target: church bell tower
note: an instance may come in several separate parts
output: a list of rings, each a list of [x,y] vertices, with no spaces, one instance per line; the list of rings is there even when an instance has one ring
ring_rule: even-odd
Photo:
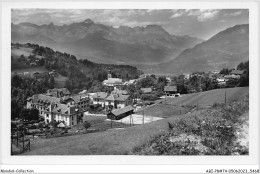
[[[112,78],[111,70],[109,68],[107,78],[110,79],[108,78]]]

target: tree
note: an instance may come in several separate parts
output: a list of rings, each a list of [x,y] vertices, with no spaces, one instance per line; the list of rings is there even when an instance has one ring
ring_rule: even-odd
[[[30,109],[24,108],[23,108],[20,113],[19,117],[24,120],[30,120]]]
[[[33,109],[30,109],[30,120],[39,120],[39,110],[35,108],[31,108]]]
[[[23,81],[19,75],[14,75],[12,78],[11,82],[11,86],[18,87],[20,87],[22,82]]]
[[[86,130],[90,127],[91,127],[91,125],[88,121],[84,121],[83,126],[84,126]]]
[[[50,88],[54,88],[55,84],[55,80],[54,77],[52,77],[50,78],[50,82],[49,86]]]
[[[44,66],[45,62],[43,58],[41,58],[38,63],[39,66]]]

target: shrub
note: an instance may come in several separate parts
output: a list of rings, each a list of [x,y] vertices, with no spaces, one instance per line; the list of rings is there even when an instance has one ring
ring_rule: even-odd
[[[83,124],[83,126],[84,126],[86,130],[91,127],[91,124],[88,122],[86,120]]]
[[[237,132],[236,126],[243,123],[240,118],[242,114],[249,110],[249,106],[248,95],[243,100],[237,101],[230,104],[216,104],[211,108],[203,111],[203,112],[192,117],[181,118],[172,123],[168,122],[168,131],[163,132],[158,135],[154,137],[148,142],[142,146],[136,147],[132,150],[134,154],[148,155],[196,155],[200,154],[205,155],[231,155],[233,154],[244,155],[248,154],[248,147],[242,146],[236,142],[236,130]]]

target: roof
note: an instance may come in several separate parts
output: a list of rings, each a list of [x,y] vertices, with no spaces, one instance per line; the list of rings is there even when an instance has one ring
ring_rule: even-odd
[[[164,91],[177,91],[177,87],[175,86],[165,86],[164,89]]]
[[[121,90],[116,88],[117,89],[115,89],[110,93],[115,94],[125,94],[129,93],[125,90]]]
[[[46,92],[50,93],[57,92],[61,92],[66,95],[70,95],[71,94],[67,88],[54,88],[52,89],[48,89],[48,91]]]
[[[134,80],[129,80],[129,84],[132,84],[136,82],[136,79],[132,79]]]
[[[122,83],[122,79],[118,78],[108,78],[108,79],[103,81],[103,83],[110,84],[118,84]]]
[[[69,98],[71,98],[76,102],[78,102],[82,100],[83,99],[89,98],[87,94],[76,94],[78,95],[73,95]]]
[[[246,71],[244,70],[233,70],[232,69],[231,74],[241,75]]]
[[[56,126],[58,127],[65,127],[67,126],[63,123],[61,123]]]
[[[36,94],[32,96],[31,99],[32,99],[34,103],[40,103],[40,102],[44,104],[44,103],[48,104],[47,103],[51,104],[49,103],[58,103],[60,102],[60,98],[53,97],[42,94]]]
[[[141,91],[144,93],[148,93],[152,92],[152,88],[141,88]]]
[[[78,112],[82,112],[82,109],[80,107],[73,105],[74,106],[63,104],[57,104],[53,110],[54,113],[58,113],[70,115],[75,113]]]
[[[111,94],[111,96],[110,94],[108,98],[106,98],[106,100],[113,101],[124,101],[128,99],[130,95],[116,94]]]
[[[134,108],[133,107],[129,105],[130,106],[127,106],[121,109],[113,110],[114,111],[110,112],[116,116],[120,115],[127,112],[134,110]]]
[[[105,92],[98,92],[94,94],[93,97],[93,98],[104,99],[106,98],[108,94]]]

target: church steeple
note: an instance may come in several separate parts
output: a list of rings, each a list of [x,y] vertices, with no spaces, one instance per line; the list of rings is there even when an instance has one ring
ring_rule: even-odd
[[[111,70],[109,68],[107,78],[110,79],[108,78],[112,78]]]

